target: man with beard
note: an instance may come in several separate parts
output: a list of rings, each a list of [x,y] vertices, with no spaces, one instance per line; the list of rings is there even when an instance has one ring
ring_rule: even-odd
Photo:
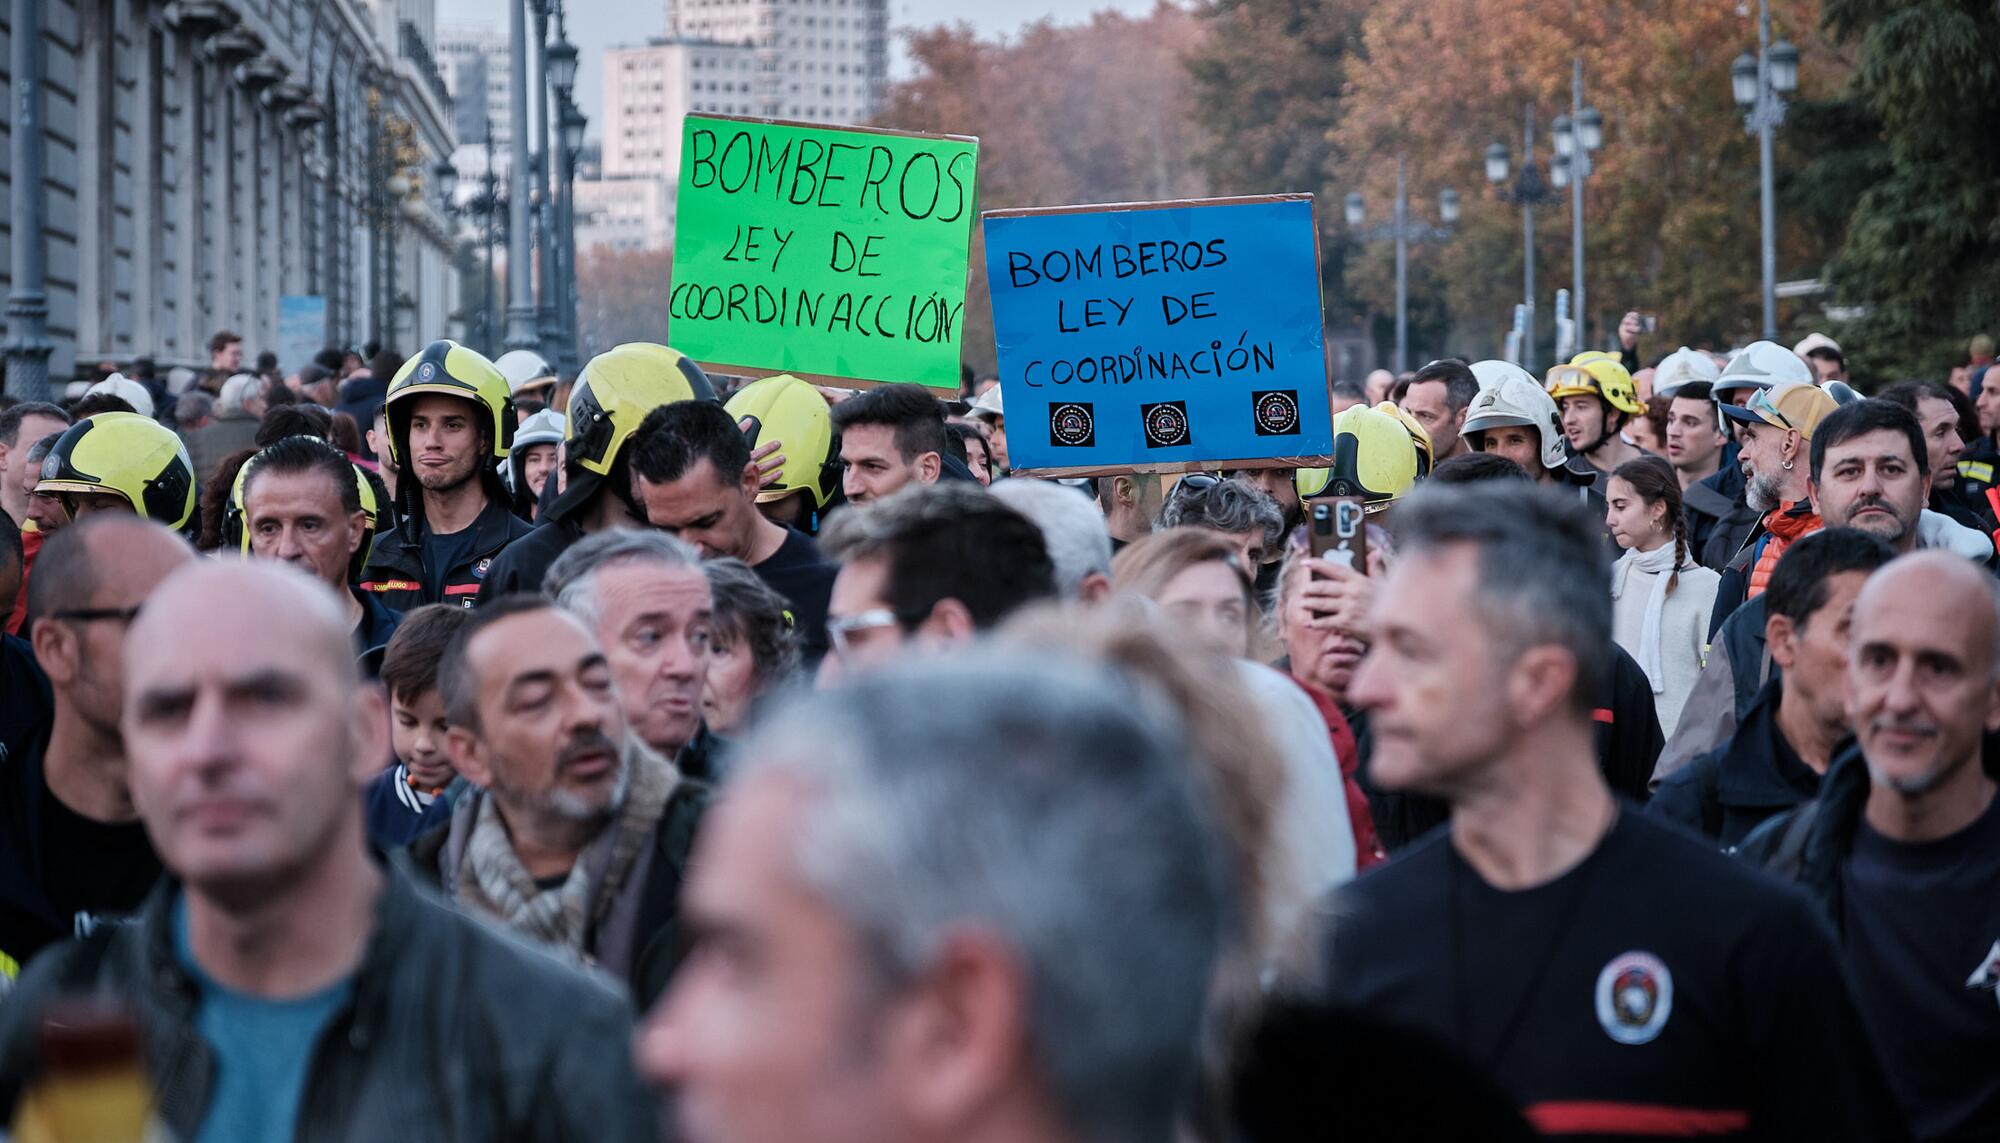
[[[1749,537],[1724,570],[1710,624],[1711,636],[1740,604],[1762,593],[1786,544],[1821,527],[1820,519],[1808,500],[1807,456],[1817,424],[1837,407],[1832,397],[1814,385],[1792,383],[1754,392],[1744,405],[1720,404],[1721,413],[1738,423],[1739,463],[1746,477],[1745,499],[1750,508],[1762,514]]]
[[[1942,549],[1985,564],[1994,557],[1993,545],[1985,535],[1923,508],[1929,487],[1928,456],[1918,421],[1904,409],[1884,400],[1864,400],[1838,408],[1817,425],[1810,450],[1809,506],[1816,527],[1854,527],[1883,539],[1899,555],[1920,548]],[[1761,594],[1735,609],[1714,632],[1707,664],[1689,695],[1675,733],[1662,752],[1654,777],[1657,781],[1730,737],[1754,700],[1762,682],[1774,673],[1766,646],[1767,617]]]
[[[1725,446],[1716,471],[1689,488],[1683,498],[1688,509],[1692,549],[1702,564],[1720,573],[1749,538],[1763,513],[1750,508],[1744,498],[1745,471],[1740,462],[1740,446],[1733,441]],[[1813,374],[1803,360],[1785,348],[1768,341],[1758,341],[1733,354],[1710,385],[1710,396],[1717,405],[1744,405],[1758,391],[1789,382],[1813,385]]]
[[[448,644],[438,669],[453,767],[477,788],[456,803],[450,823],[413,843],[412,854],[451,900],[579,962],[596,965],[629,984],[643,1005],[664,987],[677,953],[674,931],[683,865],[693,835],[692,793],[671,764],[631,733],[607,655],[586,625],[542,597],[515,594],[477,609]]]
[[[471,608],[495,556],[509,543],[528,534],[532,527],[510,511],[508,493],[492,461],[507,459],[517,424],[506,380],[487,358],[450,340],[434,342],[404,364],[390,385],[384,405],[391,457],[400,473],[395,492],[396,527],[376,538],[359,586],[392,611],[407,611],[423,604],[443,602]]]

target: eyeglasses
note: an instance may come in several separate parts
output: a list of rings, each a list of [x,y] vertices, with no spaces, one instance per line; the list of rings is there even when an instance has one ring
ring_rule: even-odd
[[[894,627],[905,628],[923,618],[925,613],[907,615],[888,608],[874,608],[846,617],[829,617],[826,626],[832,651],[838,656],[846,658],[854,636],[862,632]]]
[[[139,613],[140,608],[136,606],[128,608],[83,608],[60,610],[50,613],[50,619],[78,622],[90,622],[104,620],[116,621],[128,625],[134,621]]]
[[[1797,428],[1776,405],[1770,395],[1771,389],[1759,389],[1745,402],[1744,409],[1763,417],[1774,419],[1774,423],[1787,429]]]

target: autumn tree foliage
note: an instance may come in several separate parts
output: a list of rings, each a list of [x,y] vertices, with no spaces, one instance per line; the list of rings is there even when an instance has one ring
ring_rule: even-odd
[[[1075,27],[1039,22],[1004,40],[982,40],[966,25],[937,27],[909,34],[909,48],[916,74],[891,88],[876,125],[906,130],[980,137],[979,200],[982,209],[1199,197],[1209,189],[1202,157],[1207,142],[1196,114],[1188,58],[1204,37],[1203,23],[1192,13],[1164,2],[1142,19],[1106,11]],[[963,339],[964,358],[979,371],[993,369],[992,325],[976,224]]]
[[[1494,347],[1520,294],[1520,212],[1491,193],[1482,174],[1482,153],[1495,139],[1506,143],[1519,164],[1523,107],[1533,104],[1539,119],[1538,160],[1547,164],[1550,120],[1569,109],[1573,58],[1584,60],[1585,100],[1604,115],[1605,142],[1586,192],[1586,264],[1591,344],[1602,344],[1627,308],[1657,313],[1661,327],[1652,347],[1664,352],[1679,344],[1728,346],[1757,336],[1759,279],[1758,156],[1730,92],[1730,64],[1756,38],[1755,5],[1658,3],[1560,4],[1542,0],[1385,0],[1371,5],[1362,32],[1363,63],[1352,65],[1335,142],[1344,155],[1345,188],[1361,189],[1379,220],[1390,209],[1396,153],[1408,155],[1413,198],[1431,216],[1436,188],[1455,185],[1465,197],[1464,215],[1456,237],[1422,254],[1464,341]],[[1801,94],[1808,98],[1840,89],[1852,62],[1818,29],[1818,0],[1773,0],[1775,27],[1801,50]],[[1566,200],[1561,209],[1543,208],[1538,229],[1538,302],[1545,329],[1554,288],[1569,283],[1570,241]],[[1838,237],[1780,211],[1779,277],[1813,277]],[[1355,259],[1349,286],[1373,298],[1389,296],[1388,250],[1375,246]],[[1778,169],[1796,171],[1802,161],[1782,135]]]

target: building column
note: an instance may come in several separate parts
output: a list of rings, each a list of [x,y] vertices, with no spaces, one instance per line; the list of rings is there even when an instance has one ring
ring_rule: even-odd
[[[11,112],[11,283],[6,305],[8,331],[4,349],[8,392],[29,401],[47,401],[49,396],[48,361],[53,348],[47,334],[48,309],[44,283],[44,169],[46,140],[43,117],[42,68],[42,12],[40,0],[11,0],[11,77],[13,86]]]

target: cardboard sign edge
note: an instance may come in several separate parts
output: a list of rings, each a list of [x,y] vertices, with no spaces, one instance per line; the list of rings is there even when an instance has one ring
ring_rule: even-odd
[[[1086,477],[1150,473],[1168,475],[1181,475],[1218,470],[1243,470],[1273,468],[1302,468],[1331,467],[1335,458],[1327,455],[1245,459],[1231,459],[1110,465],[1088,465],[1011,469],[1009,475],[1041,478]]]
[[[1269,194],[1134,202],[1083,204],[1037,207],[1002,208],[980,212],[980,220],[1088,213],[1105,213],[1300,202],[1314,203],[1315,195],[1311,192],[1282,192]]]
[[[686,115],[684,119],[743,123],[767,126],[778,126],[818,131],[850,132],[918,139],[948,141],[978,146],[980,137],[945,133],[930,133],[891,128],[843,124],[814,123],[778,118],[723,114],[698,113]]]

